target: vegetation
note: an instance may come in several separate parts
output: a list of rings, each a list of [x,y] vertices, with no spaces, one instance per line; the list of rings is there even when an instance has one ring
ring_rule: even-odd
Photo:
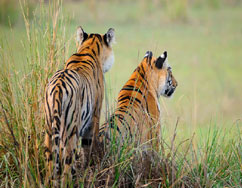
[[[106,76],[106,98],[102,113],[102,123],[113,110],[117,94],[147,50],[152,50],[158,57],[164,50],[168,51],[169,60],[179,85],[172,100],[161,99],[162,121],[161,137],[156,139],[156,143],[151,149],[135,143],[119,146],[113,141],[110,145],[106,146],[101,160],[93,154],[93,158],[80,168],[82,176],[79,180],[84,187],[130,187],[242,187],[242,149],[241,124],[242,104],[241,97],[242,45],[241,4],[237,1],[214,1],[210,3],[186,1],[169,3],[169,1],[153,1],[149,4],[145,1],[115,1],[94,1],[68,2],[64,5],[59,1],[54,1],[46,4],[42,2],[30,9],[26,3],[20,1],[17,7],[20,11],[17,15],[16,24],[9,27],[4,24],[0,25],[0,133],[0,187],[41,187],[45,173],[43,141],[44,129],[43,95],[45,86],[49,78],[57,70],[63,67],[65,61],[75,50],[74,34],[77,26],[81,25],[88,32],[104,32],[111,27],[115,28],[117,43],[114,47],[116,61],[112,69]]]

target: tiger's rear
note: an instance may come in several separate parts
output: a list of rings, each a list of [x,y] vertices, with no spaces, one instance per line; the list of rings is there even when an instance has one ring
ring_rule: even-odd
[[[77,40],[79,43],[78,52],[70,57],[67,62],[64,69],[56,72],[50,80],[46,88],[45,97],[46,131],[45,141],[46,151],[46,157],[48,168],[46,175],[46,180],[51,177],[54,181],[54,186],[58,187],[60,184],[59,180],[62,178],[61,186],[65,186],[67,178],[70,174],[71,170],[71,178],[68,179],[76,180],[76,163],[78,154],[79,142],[79,138],[81,137],[89,142],[94,138],[98,138],[99,123],[104,91],[104,76],[103,74],[109,70],[113,64],[114,58],[111,46],[114,40],[114,30],[110,28],[105,35],[95,34],[86,34],[80,26],[77,31]]]
[[[100,129],[100,136],[104,135],[106,138],[111,139],[111,136],[116,133],[121,137],[121,142],[134,137],[138,136],[142,143],[155,138],[159,135],[160,121],[160,111],[159,98],[161,95],[165,97],[170,97],[174,92],[177,86],[177,82],[174,77],[172,73],[171,68],[167,61],[167,51],[157,58],[153,57],[152,52],[148,51],[142,61],[134,71],[129,79],[123,87],[119,93],[118,98],[118,103],[114,113],[111,117],[108,122],[103,125]]]

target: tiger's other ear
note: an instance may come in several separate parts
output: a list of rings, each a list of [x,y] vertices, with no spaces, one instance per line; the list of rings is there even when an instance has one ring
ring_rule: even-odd
[[[86,34],[85,32],[80,25],[77,29],[76,38],[78,46],[79,45],[81,45],[82,44],[85,39],[86,41],[86,39],[88,36],[87,32]]]
[[[164,68],[163,67],[166,61],[167,57],[167,52],[165,52],[167,51],[163,52],[163,54],[157,58],[156,63],[157,64],[155,64],[158,69]]]
[[[107,46],[111,46],[115,41],[115,30],[112,28],[110,28],[104,36],[105,44],[106,42]]]

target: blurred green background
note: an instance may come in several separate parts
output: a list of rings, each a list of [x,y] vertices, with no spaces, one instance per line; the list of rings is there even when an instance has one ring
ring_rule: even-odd
[[[75,33],[77,26],[81,25],[87,33],[104,33],[111,27],[115,28],[116,34],[116,44],[114,45],[115,63],[112,69],[106,76],[109,106],[114,106],[117,94],[143,57],[146,51],[151,50],[155,56],[159,56],[163,51],[167,50],[169,61],[179,85],[173,98],[167,99],[161,97],[162,121],[166,130],[173,130],[176,121],[179,116],[179,137],[191,135],[195,130],[207,131],[209,126],[214,125],[221,127],[233,127],[242,117],[242,3],[238,0],[139,0],[67,0],[62,2],[61,15],[65,22],[63,39],[68,47],[63,57],[63,61],[59,62],[59,68],[63,67],[65,61],[76,50],[75,43]],[[14,64],[20,74],[25,69],[26,55],[23,47],[27,37],[21,8],[27,17],[38,22],[39,11],[43,5],[47,7],[52,4],[48,2],[41,4],[36,1],[23,1],[22,7],[16,0],[0,0],[0,44],[11,52]],[[45,34],[40,32],[36,38],[41,39]],[[105,107],[103,110],[102,122],[104,119]]]

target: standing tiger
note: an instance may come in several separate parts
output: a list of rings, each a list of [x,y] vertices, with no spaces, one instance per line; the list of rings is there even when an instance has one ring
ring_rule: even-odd
[[[160,95],[167,97],[171,97],[175,90],[178,84],[173,75],[170,67],[167,61],[167,51],[157,58],[153,57],[152,52],[148,51],[145,55],[142,61],[134,71],[129,79],[123,87],[119,93],[118,98],[118,103],[115,112],[111,116],[108,122],[103,125],[100,129],[100,133],[99,134],[102,140],[104,134],[107,139],[111,139],[111,134],[118,135],[121,137],[121,142],[138,135],[142,142],[155,138],[159,132],[160,122],[160,112],[159,99]],[[114,134],[118,132],[120,134]]]
[[[70,180],[76,179],[76,169],[75,160],[78,155],[76,150],[79,146],[79,138],[81,137],[84,142],[89,142],[94,138],[98,138],[100,115],[104,92],[104,73],[110,69],[114,61],[114,56],[112,48],[112,45],[115,40],[114,29],[110,28],[105,35],[95,34],[88,34],[80,27],[77,28],[77,36],[78,48],[77,53],[73,54],[67,61],[63,70],[57,71],[50,80],[46,88],[45,95],[45,110],[47,127],[45,136],[46,158],[48,166],[48,171],[46,174],[46,179],[51,177],[54,181],[54,186],[59,188],[61,178],[61,187],[65,186],[68,177],[71,171],[71,176]]]

